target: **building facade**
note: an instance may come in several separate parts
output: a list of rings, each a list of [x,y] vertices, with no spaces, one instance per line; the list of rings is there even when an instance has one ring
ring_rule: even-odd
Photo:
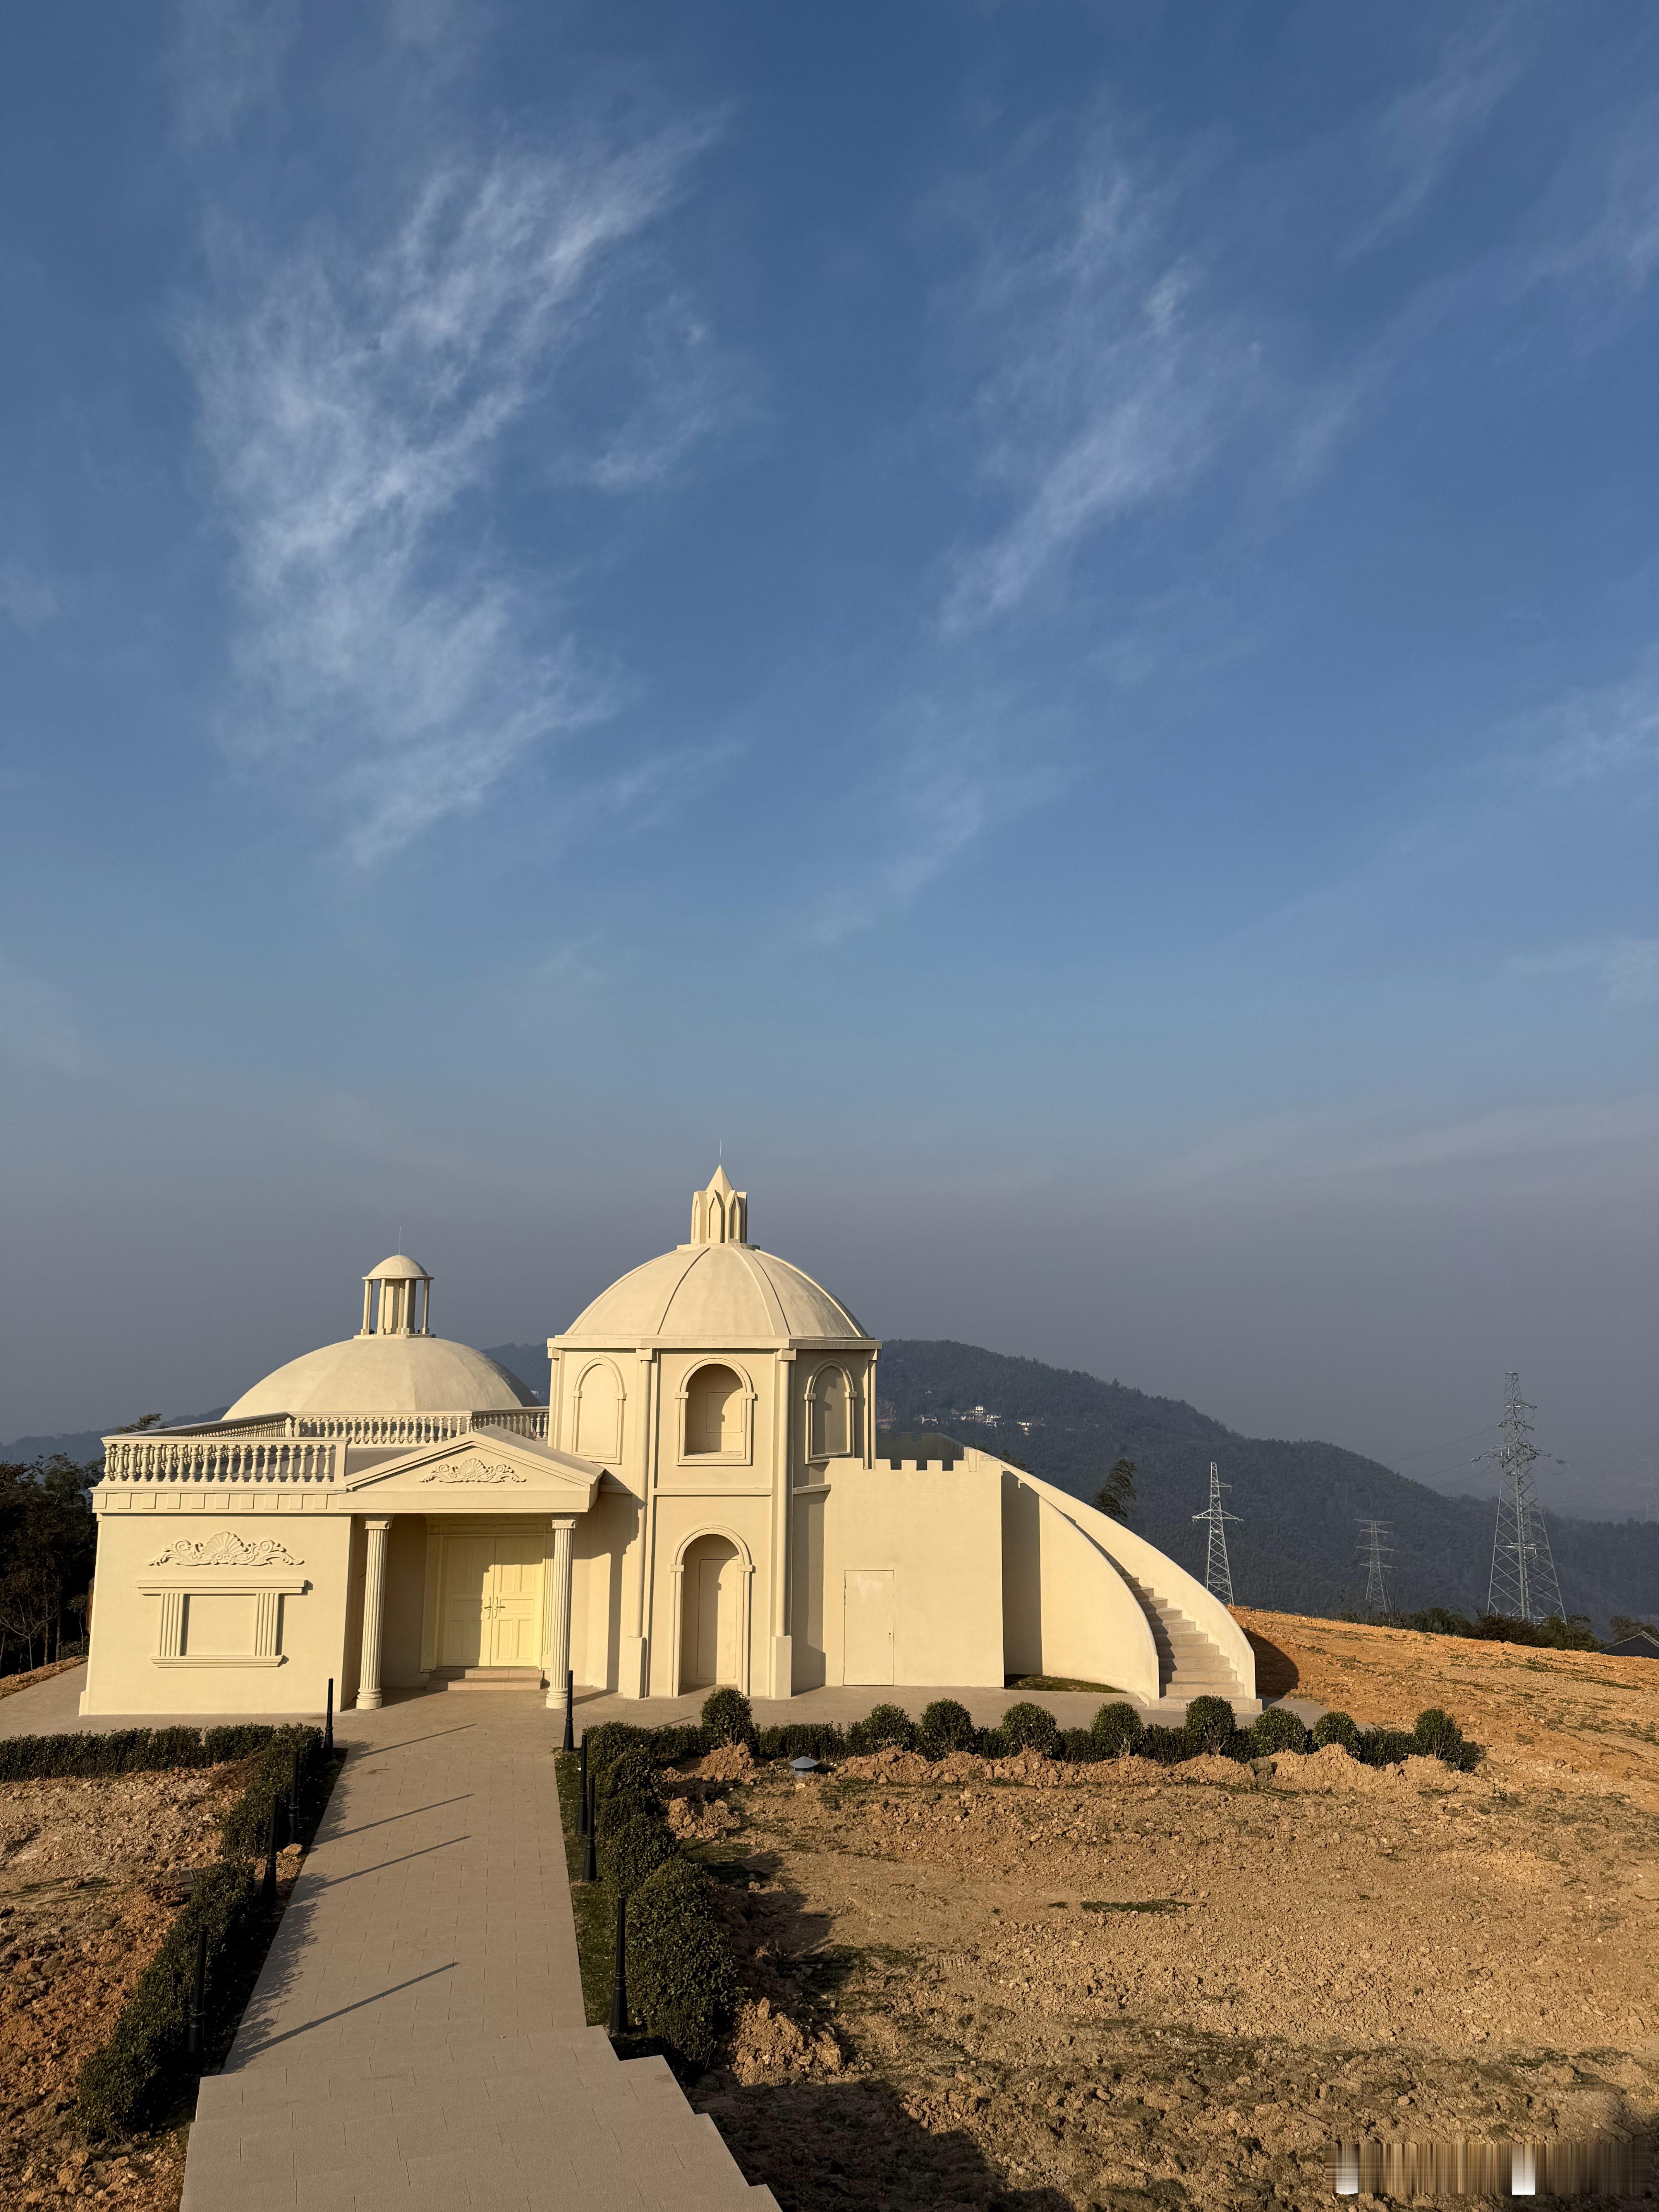
[[[1148,1704],[1206,1690],[1253,1702],[1254,1662],[1243,1632],[1203,1586],[1126,1528],[985,1451],[926,1464],[884,1460],[874,1421],[879,1345],[822,1285],[749,1242],[747,1200],[722,1170],[694,1197],[689,1241],[624,1275],[550,1342],[549,1405],[480,1352],[430,1334],[431,1278],[401,1255],[365,1277],[360,1333],[277,1369],[212,1424],[106,1438],[85,1711],[143,1715],[320,1711],[331,1680],[342,1707],[456,1676],[540,1681],[556,1703],[567,1677],[632,1698],[677,1696],[724,1682],[772,1699],[830,1685],[1000,1687],[1008,1679],[1041,1674],[1110,1685]]]

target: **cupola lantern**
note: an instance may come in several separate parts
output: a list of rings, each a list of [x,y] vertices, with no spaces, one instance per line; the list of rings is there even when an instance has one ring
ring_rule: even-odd
[[[429,1306],[431,1277],[419,1264],[403,1254],[386,1259],[363,1279],[362,1336],[380,1335],[430,1336]]]

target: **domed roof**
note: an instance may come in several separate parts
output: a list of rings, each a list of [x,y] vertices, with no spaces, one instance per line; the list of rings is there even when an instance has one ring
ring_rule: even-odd
[[[505,1370],[480,1352],[459,1342],[413,1334],[361,1335],[319,1348],[280,1367],[243,1395],[222,1418],[228,1421],[261,1415],[328,1412],[365,1413],[503,1409],[533,1402],[528,1392]]]
[[[823,1288],[792,1265],[755,1247],[729,1243],[679,1247],[632,1270],[599,1296],[576,1318],[561,1340],[586,1340],[616,1346],[653,1337],[721,1344],[761,1338],[864,1338],[866,1333],[848,1311]]]
[[[741,1240],[747,1225],[746,1194],[735,1192],[721,1169],[707,1189],[693,1198],[692,1241],[633,1269],[592,1301],[558,1340],[617,1346],[658,1337],[717,1346],[763,1339],[868,1340],[860,1324],[836,1298],[798,1267]]]
[[[408,1255],[398,1254],[382,1261],[364,1279],[368,1281],[416,1279],[431,1280],[427,1271]]]

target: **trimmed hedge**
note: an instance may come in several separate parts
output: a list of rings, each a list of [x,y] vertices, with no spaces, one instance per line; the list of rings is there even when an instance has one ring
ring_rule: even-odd
[[[1000,1733],[1015,1753],[1030,1750],[1051,1758],[1058,1753],[1060,1735],[1054,1717],[1047,1708],[1031,1702],[1021,1702],[1009,1708],[1003,1718]]]
[[[198,1873],[186,1903],[118,2016],[108,2042],[84,2062],[76,2088],[82,2124],[97,2138],[128,2136],[161,2116],[184,2066],[200,1934],[207,1935],[204,2045],[210,2050],[221,2038],[270,1936],[274,1920],[246,1864],[267,1845],[272,1803],[291,1794],[296,1749],[300,1756],[301,1826],[316,1819],[327,1780],[320,1731],[313,1727],[250,1725],[198,1729],[122,1731],[122,1763],[66,1771],[115,1773],[254,1758],[244,1790],[220,1824],[223,1859]],[[11,1743],[55,1747],[76,1738],[11,1739]],[[107,1745],[112,1739],[92,1737],[78,1741]]]
[[[1089,1732],[1098,1747],[1096,1757],[1109,1757],[1133,1752],[1143,1731],[1143,1723],[1137,1708],[1127,1700],[1105,1703],[1099,1708]]]
[[[1309,1730],[1298,1716],[1284,1706],[1267,1707],[1258,1717],[1249,1733],[1251,1756],[1264,1756],[1283,1752],[1305,1753],[1309,1747]]]
[[[636,1811],[609,1829],[601,1827],[598,1837],[599,1864],[606,1883],[613,1893],[629,1897],[660,1867],[679,1857],[678,1847],[663,1820],[659,1808],[650,1812]]]
[[[1317,1750],[1336,1742],[1352,1757],[1358,1758],[1360,1746],[1360,1732],[1351,1717],[1339,1711],[1333,1710],[1323,1714],[1315,1723],[1310,1732],[1311,1748]]]
[[[286,1807],[292,1790],[295,1753],[300,1757],[301,1820],[314,1816],[323,1775],[323,1739],[317,1727],[290,1724],[266,1731],[268,1740],[241,1795],[226,1815],[220,1827],[223,1849],[228,1857],[256,1857],[266,1849],[272,1802]],[[286,1834],[285,1814],[278,1810],[279,1842]]]
[[[131,1772],[199,1768],[240,1759],[264,1748],[277,1732],[270,1724],[242,1724],[203,1729],[189,1727],[123,1729],[103,1734],[73,1733],[0,1739],[0,1782],[39,1778],[107,1777]]]
[[[1206,1695],[1190,1700],[1181,1733],[1193,1756],[1224,1753],[1230,1749],[1237,1728],[1231,1701],[1217,1696]]]
[[[257,1887],[246,1868],[223,1862],[200,1873],[186,1905],[121,2010],[108,2043],[85,2061],[76,2089],[80,2115],[88,2131],[98,2136],[129,2136],[156,2118],[184,2063],[197,1959],[198,1932],[205,1929],[209,1942],[206,1996],[209,2022],[223,2023],[222,2009],[215,2010],[225,1988],[235,1981],[237,1961],[267,1936],[270,1917],[260,1903]]]
[[[855,1755],[869,1754],[890,1747],[908,1751],[915,1747],[918,1729],[903,1708],[891,1702],[876,1705],[866,1717],[851,1724],[847,1732],[848,1748]]]
[[[925,1708],[917,1733],[916,1748],[927,1758],[936,1759],[961,1752],[972,1752],[978,1735],[968,1710],[955,1699],[934,1700]]]
[[[750,1700],[734,1687],[720,1687],[713,1692],[702,1707],[701,1720],[702,1731],[717,1744],[752,1743],[756,1734]]]
[[[627,1928],[627,1961],[630,1998],[651,2033],[696,2064],[707,2064],[735,2008],[738,1992],[738,1976],[724,1933],[713,1911],[708,1879],[678,1854],[646,1875],[629,1898]]]
[[[804,1723],[775,1727],[761,1731],[754,1747],[755,1757],[763,1759],[793,1759],[802,1756],[830,1760],[845,1756],[847,1747],[845,1734],[837,1725],[829,1723]]]

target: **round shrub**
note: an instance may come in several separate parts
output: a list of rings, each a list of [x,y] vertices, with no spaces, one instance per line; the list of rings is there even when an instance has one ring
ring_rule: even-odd
[[[611,1888],[629,1896],[651,1874],[678,1856],[678,1846],[659,1815],[636,1813],[609,1831],[600,1830],[602,1872]]]
[[[1237,1727],[1231,1705],[1227,1699],[1207,1694],[1193,1699],[1188,1705],[1182,1732],[1192,1756],[1222,1752],[1230,1745]]]
[[[1095,1717],[1091,1732],[1098,1747],[1097,1757],[1111,1757],[1133,1752],[1143,1731],[1143,1723],[1135,1705],[1127,1701],[1115,1701],[1102,1705]]]
[[[714,1690],[705,1701],[701,1714],[702,1726],[717,1744],[752,1743],[755,1733],[752,1712],[749,1699],[733,1687],[723,1687]]]
[[[1364,1763],[1377,1768],[1400,1763],[1413,1753],[1415,1747],[1413,1736],[1409,1732],[1378,1728],[1361,1732],[1359,1756]]]
[[[653,1794],[629,1790],[613,1793],[599,1799],[596,1808],[596,1836],[604,1839],[632,1819],[641,1817],[661,1821],[663,1813],[662,1802]]]
[[[940,1759],[955,1753],[970,1751],[974,1747],[976,1732],[969,1711],[957,1700],[942,1699],[931,1702],[924,1711],[916,1736],[916,1748],[928,1759]]]
[[[892,1746],[907,1751],[915,1746],[917,1730],[904,1709],[893,1703],[880,1704],[861,1720],[854,1723],[848,1729],[848,1748],[855,1753],[868,1754]]]
[[[1315,1723],[1310,1733],[1311,1747],[1317,1751],[1333,1743],[1339,1744],[1351,1757],[1358,1758],[1360,1745],[1359,1730],[1351,1717],[1339,1711],[1331,1711],[1322,1714]]]
[[[1464,1741],[1457,1723],[1443,1709],[1431,1708],[1419,1712],[1413,1733],[1413,1747],[1419,1754],[1435,1757],[1455,1767],[1459,1765]]]
[[[600,1803],[610,1797],[637,1795],[653,1800],[657,1766],[649,1749],[643,1743],[629,1746],[594,1774],[595,1797]]]
[[[1252,1755],[1261,1756],[1284,1752],[1304,1753],[1309,1747],[1309,1730],[1297,1714],[1284,1706],[1269,1706],[1258,1717],[1249,1733]]]
[[[678,1856],[647,1875],[630,1897],[626,1926],[629,1995],[649,2031],[690,2060],[706,2065],[732,2013],[739,1990],[729,1948],[712,1910],[708,1879]]]
[[[976,1733],[975,1748],[980,1755],[988,1759],[998,1759],[1008,1755],[1012,1749],[1000,1728],[994,1728]]]
[[[1060,1732],[1054,1717],[1046,1708],[1031,1702],[1021,1702],[1006,1710],[1000,1725],[1000,1732],[1012,1752],[1032,1751],[1052,1759],[1059,1749]]]

